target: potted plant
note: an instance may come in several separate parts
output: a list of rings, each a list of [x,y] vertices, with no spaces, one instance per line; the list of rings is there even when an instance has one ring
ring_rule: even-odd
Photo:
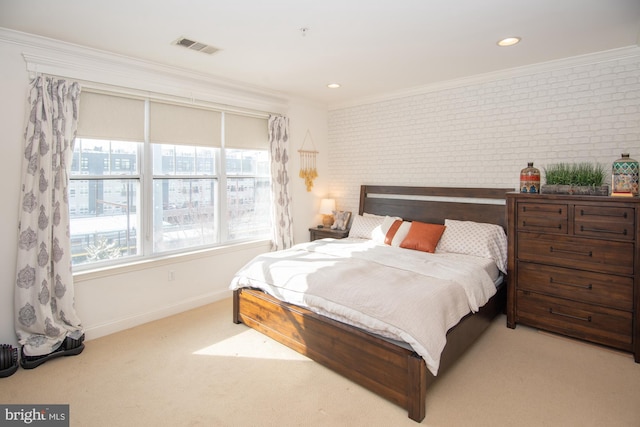
[[[551,164],[544,167],[545,177],[545,184],[541,186],[541,193],[552,194],[566,194],[607,196],[609,192],[608,186],[604,184],[605,176],[605,167],[601,164],[584,162],[575,164],[563,163]]]

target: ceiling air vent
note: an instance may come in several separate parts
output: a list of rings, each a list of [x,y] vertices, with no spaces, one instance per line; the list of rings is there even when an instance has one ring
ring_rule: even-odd
[[[209,54],[213,54],[221,49],[199,42],[195,41],[182,37],[174,41],[174,44],[193,50],[204,53]]]

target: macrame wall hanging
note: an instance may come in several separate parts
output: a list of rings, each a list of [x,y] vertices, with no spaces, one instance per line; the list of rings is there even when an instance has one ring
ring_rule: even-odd
[[[307,190],[309,193],[313,186],[313,180],[318,177],[316,165],[316,157],[318,152],[312,139],[308,129],[302,145],[298,151],[300,154],[300,169],[299,176],[304,179]],[[305,149],[305,145],[309,138],[312,149]]]

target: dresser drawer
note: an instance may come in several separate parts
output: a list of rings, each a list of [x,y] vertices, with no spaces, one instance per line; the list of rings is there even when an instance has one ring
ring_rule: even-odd
[[[580,236],[594,237],[606,239],[634,240],[635,235],[634,211],[632,208],[620,207],[591,206],[585,205],[575,205],[575,211],[574,234]]]
[[[521,203],[517,205],[518,207],[518,229],[536,232],[554,233],[561,234],[567,234],[568,226],[568,206],[564,204],[525,203]]]
[[[629,311],[633,310],[633,279],[629,277],[619,276],[530,263],[526,262],[519,262],[517,273],[517,286],[519,290],[527,290],[582,302],[595,304]]]
[[[523,260],[558,266],[604,273],[612,273],[622,275],[632,275],[634,271],[634,244],[630,242],[611,241],[563,236],[557,236],[534,233],[519,232],[517,236],[517,243],[518,259]]]
[[[517,320],[535,327],[602,344],[630,351],[632,350],[632,313],[630,312],[576,302],[559,298],[555,298],[526,291],[517,291]]]

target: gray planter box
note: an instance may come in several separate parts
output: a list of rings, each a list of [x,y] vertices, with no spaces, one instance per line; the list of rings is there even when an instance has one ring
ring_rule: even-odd
[[[584,186],[562,185],[542,185],[540,190],[541,194],[559,194],[580,195],[609,196],[609,189],[608,185],[598,186]]]

